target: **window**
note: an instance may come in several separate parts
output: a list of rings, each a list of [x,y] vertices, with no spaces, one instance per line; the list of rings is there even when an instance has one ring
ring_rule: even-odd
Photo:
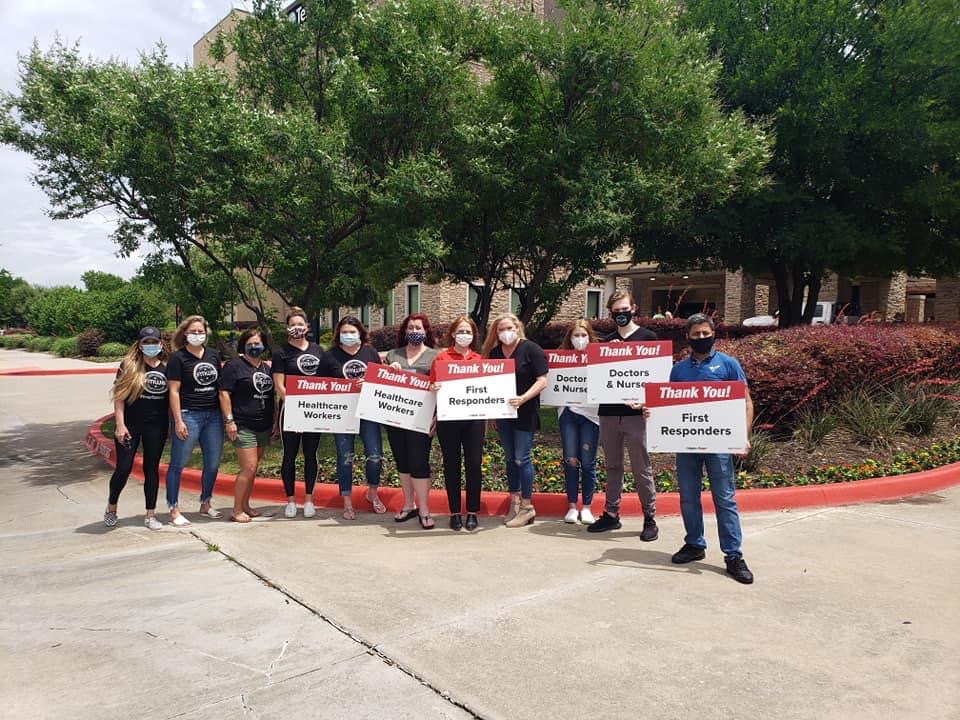
[[[472,313],[476,307],[479,300],[480,291],[472,285],[467,285],[467,295],[466,312],[468,315]]]
[[[515,315],[519,315],[521,306],[521,300],[519,292],[515,289],[511,289],[510,294],[510,312]]]
[[[587,289],[586,294],[585,319],[599,319],[601,312],[602,291],[598,289]]]
[[[393,294],[391,290],[387,295],[384,301],[383,308],[383,325],[388,326],[394,323]]]
[[[413,314],[420,311],[420,283],[412,283],[406,285],[406,300],[407,314]]]
[[[363,305],[360,309],[360,319],[364,326],[368,328],[370,327],[370,305]]]

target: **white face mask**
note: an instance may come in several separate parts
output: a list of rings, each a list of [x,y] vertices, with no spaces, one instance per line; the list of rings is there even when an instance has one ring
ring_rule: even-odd
[[[589,337],[585,336],[573,336],[571,339],[571,343],[575,350],[581,351],[585,349],[589,343]]]
[[[473,335],[470,333],[459,333],[455,335],[455,345],[462,347],[467,347],[471,345],[473,341]]]
[[[203,345],[206,341],[206,334],[202,333],[191,333],[186,336],[187,341],[191,346],[198,347]]]
[[[341,344],[350,347],[354,346],[360,342],[360,338],[359,334],[355,333],[340,333],[339,338]]]
[[[507,330],[501,331],[498,335],[499,339],[503,344],[507,345],[511,345],[516,342],[517,338],[517,332],[514,330]]]

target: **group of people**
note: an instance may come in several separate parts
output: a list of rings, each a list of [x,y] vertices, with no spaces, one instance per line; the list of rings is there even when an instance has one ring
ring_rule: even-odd
[[[223,364],[218,353],[207,345],[210,329],[202,316],[188,316],[175,331],[169,356],[157,328],[145,326],[122,360],[113,389],[117,465],[111,479],[105,525],[117,525],[117,502],[141,446],[147,528],[158,529],[164,525],[156,518],[160,458],[169,433],[172,442],[165,489],[171,524],[180,527],[191,524],[178,507],[181,473],[198,443],[203,457],[199,514],[213,519],[223,516],[210,503],[225,438],[235,445],[239,468],[230,520],[244,524],[260,514],[249,502],[259,462],[272,439],[279,437],[283,448],[281,476],[287,499],[284,517],[313,517],[321,433],[281,431],[285,381],[289,375],[355,379],[361,382],[369,362],[430,376],[432,390],[438,390],[437,364],[506,358],[514,361],[517,394],[508,401],[516,410],[516,418],[494,421],[504,455],[511,502],[504,523],[512,529],[534,522],[532,449],[540,421],[540,395],[546,386],[548,368],[545,350],[524,335],[523,324],[512,314],[501,314],[491,322],[482,347],[478,347],[479,331],[471,317],[463,314],[450,322],[438,350],[428,316],[420,313],[407,316],[399,326],[396,346],[383,357],[368,343],[368,330],[358,318],[346,315],[337,323],[329,351],[310,340],[306,312],[292,307],[286,318],[287,342],[273,350],[269,367],[263,357],[267,347],[259,330],[247,329],[237,340],[237,356]],[[592,534],[618,529],[626,453],[629,457],[644,516],[641,541],[657,540],[655,479],[646,445],[646,409],[640,404],[595,406],[572,405],[558,409],[568,504],[565,522],[582,522]],[[435,527],[429,503],[431,480],[430,454],[434,434],[440,443],[451,530],[477,529],[482,483],[481,467],[487,420],[438,420],[431,434],[388,426],[386,431],[405,499],[394,520],[401,523],[416,518],[423,530]],[[703,467],[707,470],[718,519],[720,542],[729,574],[742,583],[754,580],[742,557],[740,521],[735,501],[733,459],[730,455],[677,454],[677,472],[686,537],[684,545],[671,559],[678,564],[703,559],[706,546],[700,500]],[[691,354],[672,368],[671,381],[746,381],[738,361],[713,349],[714,323],[707,315],[694,315],[686,322]],[[606,304],[617,327],[609,336],[598,339],[589,321],[573,321],[560,348],[582,350],[590,343],[655,340],[656,334],[635,324],[636,305],[629,292],[617,291]],[[387,512],[379,494],[383,453],[381,424],[361,419],[358,430],[365,457],[366,498],[375,514]],[[352,498],[356,434],[335,434],[336,472],[345,520],[357,518]],[[607,477],[605,509],[598,519],[591,514],[599,445],[604,447]],[[305,501],[300,509],[295,500],[296,459],[303,454]],[[752,405],[747,392],[747,424],[752,424]],[[461,502],[465,485],[466,515]]]

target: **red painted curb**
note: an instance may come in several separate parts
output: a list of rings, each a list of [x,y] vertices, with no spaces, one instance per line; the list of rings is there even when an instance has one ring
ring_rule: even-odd
[[[762,489],[739,490],[735,496],[740,512],[752,512],[854,504],[894,499],[937,491],[960,483],[960,462],[935,469],[904,475],[830,484]],[[108,414],[92,422],[85,439],[85,445],[92,454],[100,456],[112,467],[116,464],[114,443],[103,436],[100,428],[113,414]],[[533,499],[539,516],[563,516],[569,506],[564,495],[556,493],[535,493]],[[279,503],[287,501],[280,479],[257,477],[252,496],[258,500]],[[505,515],[509,505],[509,494],[504,492],[483,491],[480,515]],[[343,504],[336,484],[317,482],[313,500],[318,507],[341,508]],[[680,506],[678,493],[657,493],[657,515],[679,515]],[[397,511],[403,506],[403,496],[400,488],[382,487],[379,495],[390,511]],[[181,487],[199,493],[201,471],[186,467],[182,472]],[[641,516],[642,510],[638,496],[632,495],[622,497],[621,516]],[[217,479],[215,489],[216,495],[233,497],[235,477],[220,474]],[[362,509],[368,506],[365,486],[354,486],[352,498],[356,506]],[[445,491],[432,489],[430,495],[431,507],[447,508]],[[596,515],[603,511],[605,496],[597,492],[592,505]],[[142,481],[142,457],[138,455],[131,475]],[[702,503],[705,511],[714,512],[713,503],[709,493],[704,493]],[[297,501],[303,503],[304,487],[301,481],[296,484]],[[165,482],[167,465],[160,464],[161,482]]]
[[[95,368],[53,369],[27,368],[18,368],[0,371],[0,376],[54,376],[77,375],[87,375],[104,374],[115,375],[117,371],[117,367],[97,367]]]

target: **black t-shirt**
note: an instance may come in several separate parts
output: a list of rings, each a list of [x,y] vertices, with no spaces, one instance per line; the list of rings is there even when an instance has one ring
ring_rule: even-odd
[[[256,431],[263,431],[271,429],[273,424],[275,395],[273,379],[266,364],[262,363],[259,368],[255,367],[242,357],[238,357],[229,361],[223,368],[220,383],[220,389],[228,392],[231,396],[232,412],[237,426]]]
[[[132,401],[128,400],[124,402],[124,414],[125,424],[129,427],[133,426],[158,425],[165,426],[169,423],[168,400],[168,385],[165,371],[167,366],[161,362],[154,368],[147,366],[144,375],[144,390],[140,396]],[[115,378],[119,379],[123,369],[119,369]]]
[[[658,339],[657,334],[648,328],[640,327],[627,337],[621,337],[617,329],[602,339],[605,342],[626,341],[652,341]],[[642,410],[635,410],[624,404],[600,404],[598,412],[598,416],[631,416],[642,415]]]
[[[275,350],[272,356],[272,374],[282,373],[289,376],[312,376],[322,374],[324,351],[317,343],[309,342],[306,349],[302,350],[288,343]]]
[[[220,359],[218,353],[207,347],[199,359],[184,347],[172,354],[168,362],[166,373],[168,380],[176,380],[181,382],[180,391],[180,399],[181,409],[196,410],[213,410],[219,407],[218,393],[220,374]]]
[[[381,363],[382,361],[378,352],[371,345],[363,345],[355,355],[350,355],[338,346],[332,347],[326,354],[326,361],[325,376],[352,379],[363,378],[368,363]]]
[[[532,341],[524,339],[519,341],[511,357],[515,364],[515,372],[518,396],[529,390],[538,378],[547,374],[548,366],[545,354],[542,348]],[[525,403],[518,409],[518,416],[515,422],[519,430],[534,431],[539,428],[539,417],[540,399],[539,395]],[[501,359],[505,358],[501,347],[498,343],[490,352],[490,359]]]

